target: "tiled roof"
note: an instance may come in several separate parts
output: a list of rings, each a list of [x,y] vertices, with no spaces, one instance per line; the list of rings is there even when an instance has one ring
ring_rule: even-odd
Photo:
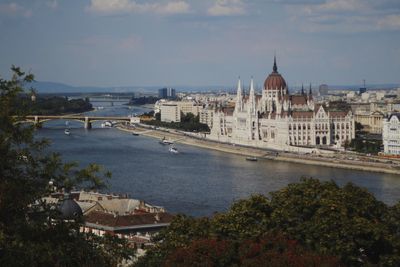
[[[330,111],[329,113],[330,117],[343,117],[347,116],[348,112],[346,111]]]
[[[296,111],[292,112],[291,116],[294,118],[312,118],[313,116],[313,112],[311,111]]]
[[[291,97],[291,103],[295,105],[305,105],[307,104],[307,100],[306,96],[302,95],[294,95],[292,96]]]
[[[116,228],[127,227],[139,226],[148,225],[150,228],[152,225],[163,224],[169,224],[172,220],[174,216],[168,213],[151,213],[128,215],[118,215],[116,216],[112,214],[97,211],[93,211],[84,217],[86,223],[88,223],[105,226]]]

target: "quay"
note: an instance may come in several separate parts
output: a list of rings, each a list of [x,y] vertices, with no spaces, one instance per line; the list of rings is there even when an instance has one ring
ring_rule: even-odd
[[[396,160],[390,160],[373,156],[367,156],[355,155],[351,153],[334,153],[325,155],[323,154],[309,154],[278,151],[269,151],[262,149],[217,142],[200,138],[196,138],[172,129],[165,130],[159,129],[149,129],[149,127],[144,125],[136,125],[136,127],[118,126],[115,128],[129,132],[134,132],[141,135],[158,139],[165,137],[172,140],[176,143],[180,143],[193,146],[239,155],[246,157],[256,157],[260,159],[281,161],[329,167],[355,170],[371,172],[376,172],[394,174],[400,175],[400,161]]]

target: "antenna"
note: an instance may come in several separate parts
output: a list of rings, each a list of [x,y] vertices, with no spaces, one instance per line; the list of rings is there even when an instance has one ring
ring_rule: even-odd
[[[366,83],[364,78],[363,81],[363,87],[366,88]]]

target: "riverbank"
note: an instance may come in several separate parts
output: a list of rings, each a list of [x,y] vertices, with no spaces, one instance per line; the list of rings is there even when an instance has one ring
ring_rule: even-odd
[[[118,126],[117,128],[121,130],[141,135],[158,139],[165,138],[174,142],[218,151],[240,155],[247,157],[255,157],[261,159],[283,161],[296,163],[346,169],[358,170],[370,172],[377,172],[393,174],[400,174],[400,166],[398,162],[393,163],[392,161],[375,157],[357,156],[345,154],[325,155],[312,155],[269,151],[262,149],[232,145],[191,137],[179,132],[172,130],[165,131],[140,127],[136,127]]]

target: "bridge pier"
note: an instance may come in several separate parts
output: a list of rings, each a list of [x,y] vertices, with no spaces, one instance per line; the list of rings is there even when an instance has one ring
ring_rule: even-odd
[[[38,128],[42,128],[42,125],[40,121],[39,116],[34,116],[34,125],[33,123],[34,127]]]
[[[89,117],[85,117],[84,126],[85,129],[91,129],[92,127],[92,125],[90,121]]]

